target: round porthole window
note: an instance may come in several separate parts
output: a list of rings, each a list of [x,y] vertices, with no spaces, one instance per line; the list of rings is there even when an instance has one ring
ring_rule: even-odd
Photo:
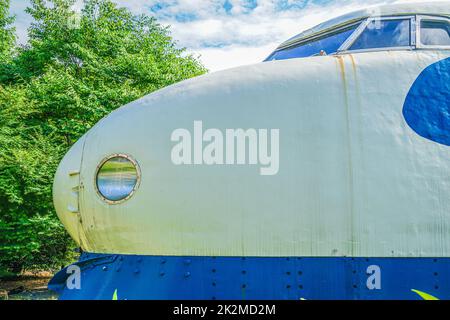
[[[139,167],[136,161],[135,161],[127,155],[117,154],[104,159],[98,167],[96,177],[96,189],[101,198],[105,201],[113,204],[123,202],[131,197],[139,185],[140,175]]]

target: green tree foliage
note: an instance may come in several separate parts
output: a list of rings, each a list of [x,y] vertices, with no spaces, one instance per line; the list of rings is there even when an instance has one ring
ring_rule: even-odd
[[[74,0],[32,0],[27,12],[35,19],[29,30],[29,40],[27,45],[8,51],[9,58],[2,58],[0,72],[0,264],[12,269],[55,267],[67,262],[73,245],[56,217],[53,207],[51,190],[53,177],[58,164],[71,145],[99,120],[113,110],[158,89],[182,80],[202,74],[206,71],[196,59],[177,48],[167,29],[158,24],[154,18],[144,15],[136,16],[126,9],[120,8],[110,0],[86,0],[80,14],[73,11]],[[7,9],[2,10],[1,16],[8,22]],[[3,23],[2,32],[8,32],[7,24]]]
[[[7,59],[11,53],[15,43],[15,36],[14,29],[11,25],[14,20],[9,14],[9,0],[0,0],[0,59]]]

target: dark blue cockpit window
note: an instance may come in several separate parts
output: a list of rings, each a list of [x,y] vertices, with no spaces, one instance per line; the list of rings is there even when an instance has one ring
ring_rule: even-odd
[[[395,20],[372,20],[360,36],[353,44],[350,48],[350,50],[359,50],[368,49],[385,48],[406,47],[411,45],[411,26],[410,19],[397,19]]]
[[[432,21],[422,20],[421,23],[421,42],[425,45],[450,46],[450,24],[446,21]]]
[[[359,25],[354,25],[344,29],[330,35],[329,34],[322,38],[310,41],[306,43],[302,43],[299,45],[276,51],[269,56],[265,61],[281,60],[314,56],[315,55],[319,55],[322,51],[326,54],[332,54],[337,52],[340,47],[356,29]]]

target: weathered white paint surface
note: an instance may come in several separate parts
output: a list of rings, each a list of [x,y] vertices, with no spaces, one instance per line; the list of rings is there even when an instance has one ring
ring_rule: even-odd
[[[270,256],[417,256],[450,257],[450,148],[422,138],[411,130],[402,116],[402,108],[407,93],[420,72],[433,63],[450,56],[449,51],[391,52],[363,53],[338,57],[318,57],[263,63],[207,75],[171,86],[119,109],[101,121],[86,135],[81,172],[80,212],[83,223],[77,223],[76,214],[68,212],[67,207],[73,202],[72,183],[68,175],[69,171],[79,169],[84,138],[78,143],[61,164],[55,179],[55,206],[60,217],[73,237],[89,252],[164,255]],[[174,166],[171,161],[171,132],[178,128],[192,128],[194,120],[202,120],[206,128],[280,128],[280,172],[274,176],[260,176],[256,166]],[[130,154],[139,164],[142,172],[140,187],[131,199],[119,205],[109,205],[103,202],[95,191],[96,167],[104,157],[114,153]]]

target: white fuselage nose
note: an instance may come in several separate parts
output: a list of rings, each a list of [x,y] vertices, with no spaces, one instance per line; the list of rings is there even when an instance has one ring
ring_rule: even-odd
[[[396,255],[449,256],[450,246],[436,246],[436,239],[449,244],[450,234],[446,228],[432,227],[450,218],[450,185],[441,181],[450,181],[450,148],[419,137],[406,123],[402,114],[403,103],[415,80],[426,67],[449,56],[444,52],[403,52],[365,53],[332,57],[319,57],[264,63],[211,74],[183,82],[149,95],[117,110],[101,121],[78,142],[63,160],[56,176],[54,189],[56,210],[70,233],[87,252],[159,255],[267,256],[385,256]],[[131,198],[118,204],[106,203],[98,194],[95,183],[98,167],[103,159],[114,154],[126,154],[138,163],[141,171],[140,185]],[[244,132],[244,140],[232,139],[236,143],[231,149],[226,132],[240,129]],[[195,125],[202,122],[201,142],[194,142]],[[272,168],[276,159],[278,168],[267,175],[261,174],[261,168]],[[179,158],[173,159],[176,146]],[[278,133],[278,138],[272,138],[273,131]],[[173,135],[183,129],[184,135]],[[271,154],[277,148],[278,155]]]

